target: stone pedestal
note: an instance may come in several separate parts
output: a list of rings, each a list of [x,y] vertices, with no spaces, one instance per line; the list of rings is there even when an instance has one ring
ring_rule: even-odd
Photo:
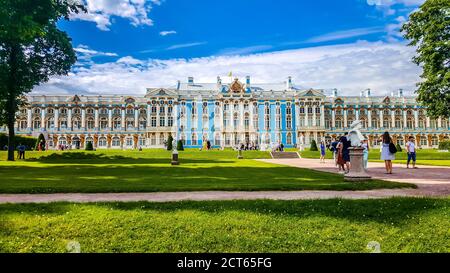
[[[175,150],[172,153],[172,158],[171,165],[179,165],[178,152],[179,151]]]
[[[240,159],[243,159],[242,150],[239,149],[238,152],[238,157],[236,158]]]
[[[350,165],[351,163],[350,171],[346,174],[344,176],[344,180],[347,181],[359,181],[370,180],[371,178],[367,173],[364,168],[363,163],[363,154],[364,148],[360,147],[351,147],[349,148],[350,160]]]

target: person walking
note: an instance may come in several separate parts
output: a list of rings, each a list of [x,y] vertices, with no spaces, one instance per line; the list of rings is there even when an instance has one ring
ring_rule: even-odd
[[[410,135],[409,140],[406,144],[407,158],[407,168],[409,168],[409,165],[412,159],[412,165],[414,169],[417,169],[416,164],[416,154],[414,138],[411,136]]]
[[[19,159],[25,159],[25,146],[21,144],[19,144],[18,149],[18,153]]]
[[[381,156],[381,160],[384,160],[385,162],[386,174],[391,174],[393,173],[392,160],[395,160],[396,147],[393,143],[389,133],[385,132],[382,137]]]
[[[320,144],[320,154],[321,152],[320,161],[321,163],[325,163],[325,161],[326,147],[324,141],[322,140]]]
[[[340,142],[342,142],[342,158],[345,163],[346,167],[345,173],[348,173],[350,169],[350,159],[349,148],[351,147],[351,143],[349,139],[348,138],[348,133],[345,133],[343,137],[342,136]]]
[[[346,171],[345,164],[345,160],[343,159],[343,155],[344,143],[342,143],[346,141],[346,139],[343,135],[340,139],[338,144],[337,145],[337,158],[338,172],[341,173],[345,173]]]
[[[365,170],[367,170],[368,166],[368,162],[369,150],[370,150],[368,140],[366,139],[364,139],[362,144],[361,147],[364,148],[363,153],[363,165]]]

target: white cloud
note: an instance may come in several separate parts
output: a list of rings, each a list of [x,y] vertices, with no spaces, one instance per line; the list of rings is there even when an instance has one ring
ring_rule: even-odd
[[[198,46],[206,44],[206,42],[194,42],[192,43],[178,44],[167,47],[165,50],[173,50],[178,49],[191,47]]]
[[[396,9],[392,6],[398,5],[402,5],[409,8],[415,7],[419,6],[425,2],[425,0],[366,0],[368,5],[375,6],[380,9],[383,10],[386,15],[393,15],[396,13]]]
[[[70,18],[74,19],[95,22],[98,28],[105,31],[109,30],[112,23],[112,17],[116,16],[130,20],[132,25],[137,26],[142,25],[146,25],[150,26],[153,25],[153,21],[147,16],[153,5],[160,5],[162,1],[158,0],[82,0],[75,0],[83,2],[86,5],[88,12],[86,13],[73,14]]]
[[[340,45],[315,47],[241,56],[217,56],[189,59],[176,59],[162,60],[152,59],[139,61],[131,57],[124,57],[115,62],[96,64],[78,69],[66,77],[53,78],[46,84],[35,88],[35,93],[51,94],[60,93],[109,94],[144,94],[147,87],[168,87],[175,86],[177,80],[185,81],[188,76],[194,76],[196,82],[215,82],[216,76],[221,75],[226,80],[228,72],[232,70],[234,75],[241,77],[251,75],[253,83],[283,82],[287,76],[292,76],[296,84],[306,87],[329,89],[338,88],[343,94],[352,95],[358,95],[360,90],[371,88],[375,94],[384,94],[399,88],[409,91],[414,90],[415,84],[419,79],[420,69],[410,61],[414,53],[414,48],[408,47],[401,43],[366,42],[361,41],[356,43]]]
[[[172,35],[177,33],[176,31],[172,30],[170,31],[161,31],[159,34],[162,36]]]
[[[259,52],[268,50],[273,49],[274,46],[270,45],[256,45],[258,46],[254,46],[239,48],[227,48],[222,50],[217,54],[220,55],[246,55]]]
[[[367,28],[359,28],[333,32],[311,38],[305,41],[307,43],[315,43],[345,39],[347,38],[358,37],[370,34],[383,32],[385,28],[379,27],[371,27]]]

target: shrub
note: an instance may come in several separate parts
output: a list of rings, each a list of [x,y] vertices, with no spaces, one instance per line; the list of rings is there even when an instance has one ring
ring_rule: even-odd
[[[178,140],[177,145],[177,150],[180,151],[184,151],[183,143],[182,140]]]
[[[85,150],[88,151],[93,151],[93,143],[90,141],[89,140],[86,144]]]
[[[38,138],[35,145],[35,150],[39,150],[39,144],[41,144],[41,150],[45,152],[46,142],[44,135],[41,133]]]
[[[19,144],[25,145],[25,146],[27,150],[31,150],[34,148],[37,141],[37,138],[26,136],[22,136],[16,135],[15,137],[15,141],[16,149]],[[4,147],[8,145],[8,136],[5,134],[0,134],[0,149],[4,150]]]
[[[170,133],[167,141],[168,142],[167,145],[167,150],[170,151],[173,149],[173,143],[172,145],[173,139],[173,138],[171,134]]]
[[[318,151],[318,149],[316,141],[313,139],[311,142],[310,147],[310,151]]]
[[[396,144],[397,152],[402,152],[402,149],[400,144],[398,143]]]
[[[450,150],[450,141],[443,141],[439,143],[438,149],[441,150]]]

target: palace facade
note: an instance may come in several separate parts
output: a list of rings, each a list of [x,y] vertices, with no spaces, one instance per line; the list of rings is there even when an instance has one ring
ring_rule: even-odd
[[[388,96],[373,96],[369,89],[361,92],[358,96],[341,96],[334,89],[331,96],[326,96],[323,90],[310,89],[304,90],[295,86],[290,76],[285,82],[278,84],[252,84],[249,76],[242,82],[236,79],[229,84],[223,84],[220,76],[215,83],[196,83],[193,77],[189,77],[187,82],[178,82],[175,88],[149,88],[145,96],[91,95],[87,96],[79,95],[31,95],[27,97],[27,105],[17,113],[16,129],[18,134],[27,135],[37,135],[43,132],[51,149],[65,144],[75,148],[83,148],[90,141],[95,148],[138,148],[162,147],[170,135],[184,142],[185,147],[201,147],[208,139],[214,147],[233,147],[241,143],[260,144],[282,143],[287,147],[296,147],[303,138],[307,146],[313,140],[328,140],[343,134],[354,120],[361,120],[363,127],[362,133],[367,136],[372,146],[378,146],[381,135],[386,131],[390,132],[395,142],[403,145],[409,136],[413,136],[419,147],[436,147],[440,141],[450,140],[449,116],[433,119],[427,117],[425,108],[417,104],[415,97],[404,96],[401,89]]]

